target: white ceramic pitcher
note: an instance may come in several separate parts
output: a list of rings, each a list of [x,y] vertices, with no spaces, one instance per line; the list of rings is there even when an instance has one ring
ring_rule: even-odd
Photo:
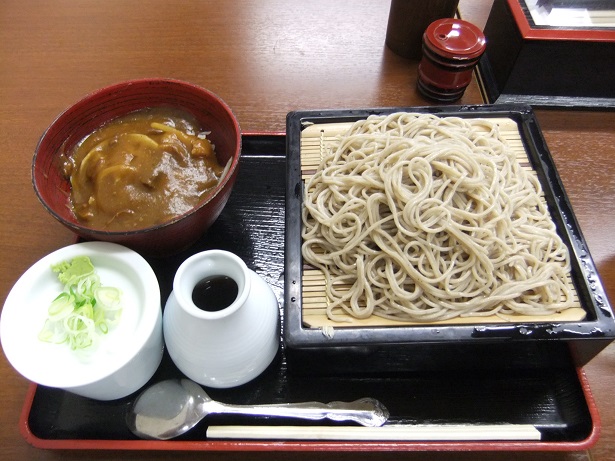
[[[176,273],[173,284],[173,291],[167,301],[163,317],[163,331],[167,349],[174,363],[187,377],[205,386],[217,388],[226,388],[241,385],[260,375],[273,360],[279,347],[280,334],[278,302],[270,286],[257,274],[248,268],[242,260],[234,254],[223,250],[209,250],[191,256],[181,264]],[[225,275],[237,283],[237,295],[229,306],[216,311],[203,310],[196,305],[192,297],[195,286],[202,280]]]

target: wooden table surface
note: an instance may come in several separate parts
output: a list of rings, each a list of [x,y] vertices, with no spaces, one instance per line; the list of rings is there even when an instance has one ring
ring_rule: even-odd
[[[220,95],[234,110],[244,132],[284,132],[286,115],[290,110],[429,105],[416,91],[416,62],[398,57],[384,46],[389,6],[387,0],[239,0],[235,1],[185,0],[79,0],[4,0],[0,5],[0,297],[2,304],[14,282],[35,261],[55,249],[73,243],[75,237],[53,220],[36,200],[30,181],[31,158],[38,139],[57,114],[88,92],[122,80],[143,77],[173,77],[201,85]],[[537,110],[538,119],[610,299],[615,298],[615,112]],[[91,452],[42,450],[29,446],[19,433],[18,420],[29,383],[12,369],[4,355],[0,353],[0,460],[100,459],[239,459],[247,456],[240,453]],[[611,373],[615,373],[615,345],[599,354],[585,369],[602,421],[601,439],[587,452],[497,453],[405,453],[403,459],[522,460],[615,460],[615,411]],[[272,460],[306,459],[316,456],[320,459],[400,459],[399,453],[288,454],[276,452],[250,454],[254,458]],[[492,0],[461,0],[461,16],[483,27],[488,15]],[[483,102],[475,82],[461,99],[460,104]]]

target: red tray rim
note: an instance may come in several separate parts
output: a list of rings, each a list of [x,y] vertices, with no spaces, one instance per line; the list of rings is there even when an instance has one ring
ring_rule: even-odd
[[[108,440],[76,439],[44,439],[37,436],[30,429],[28,420],[37,386],[34,382],[30,384],[20,418],[19,427],[22,437],[31,445],[36,448],[56,450],[114,450],[177,451],[237,451],[287,451],[291,452],[310,451],[327,451],[340,452],[363,451],[393,452],[398,451],[577,451],[589,449],[596,443],[599,437],[601,426],[599,414],[585,372],[580,368],[576,368],[577,373],[593,424],[590,434],[583,440],[577,441],[547,442],[533,441],[525,442],[517,441],[459,442],[455,441],[415,442],[327,441],[263,441],[249,440],[221,441],[217,440],[205,441]]]

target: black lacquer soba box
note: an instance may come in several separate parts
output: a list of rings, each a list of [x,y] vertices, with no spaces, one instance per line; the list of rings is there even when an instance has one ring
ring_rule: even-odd
[[[612,341],[615,336],[613,312],[533,111],[529,106],[500,104],[491,106],[422,107],[349,110],[316,110],[290,112],[287,117],[287,170],[285,260],[285,302],[283,331],[287,352],[289,370],[299,373],[309,369],[311,373],[385,373],[420,370],[512,369],[517,368],[532,369],[573,362],[577,367],[585,364]],[[570,278],[578,298],[577,316],[527,317],[490,321],[478,318],[431,323],[400,324],[395,322],[350,324],[328,322],[321,306],[328,302],[326,296],[313,286],[311,268],[304,263],[301,247],[302,213],[305,179],[315,164],[307,167],[303,159],[314,153],[316,160],[323,149],[328,149],[352,122],[374,115],[390,114],[396,112],[430,113],[440,117],[459,117],[469,119],[488,119],[497,123],[514,148],[527,155],[527,166],[538,176],[548,208],[558,233],[569,250],[571,262]],[[319,299],[320,307],[310,307],[313,299]]]

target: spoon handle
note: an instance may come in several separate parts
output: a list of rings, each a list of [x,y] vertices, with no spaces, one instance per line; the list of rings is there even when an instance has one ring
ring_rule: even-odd
[[[389,413],[385,406],[377,400],[370,398],[363,398],[352,402],[344,402],[336,401],[328,403],[312,402],[277,404],[255,405],[233,405],[218,403],[219,407],[212,412],[219,413],[266,416],[288,417],[313,420],[328,419],[336,421],[354,421],[364,426],[382,426],[388,419]]]

